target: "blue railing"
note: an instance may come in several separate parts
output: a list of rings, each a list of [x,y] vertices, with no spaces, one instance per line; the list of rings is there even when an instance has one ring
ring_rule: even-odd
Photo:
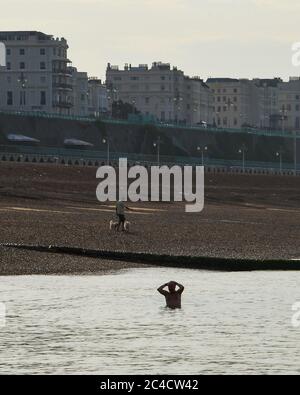
[[[51,119],[58,119],[93,123],[97,121],[101,121],[108,124],[114,124],[130,126],[131,125],[137,125],[144,126],[148,124],[161,128],[172,129],[176,128],[176,129],[212,132],[219,133],[227,133],[256,135],[273,137],[294,138],[300,139],[300,131],[283,130],[279,131],[248,128],[239,129],[225,128],[215,128],[213,127],[205,128],[198,126],[193,126],[171,123],[165,123],[147,119],[147,120],[140,119],[130,120],[130,121],[115,119],[107,117],[96,118],[92,117],[86,117],[40,112],[4,111],[0,111],[0,114],[9,115],[32,117]]]
[[[19,156],[23,156],[48,157],[60,159],[64,158],[65,159],[82,160],[86,161],[90,160],[102,162],[107,160],[107,152],[103,151],[97,151],[61,148],[36,147],[16,146],[12,145],[8,146],[4,145],[0,145],[0,155],[5,155],[9,158],[9,154],[16,154]],[[137,163],[149,163],[153,164],[157,163],[158,159],[157,155],[150,155],[127,153],[120,153],[110,152],[110,161],[116,161],[120,158],[127,158],[129,161]],[[181,165],[201,165],[202,160],[198,157],[164,156],[160,156],[160,164],[165,164],[172,165],[176,164]],[[207,166],[223,167],[228,169],[237,167],[242,168],[242,161],[234,159],[229,160],[209,158],[205,158],[203,163]],[[244,165],[248,168],[267,169],[275,169],[279,170],[280,166],[279,162],[246,161]],[[282,170],[294,170],[294,164],[292,163],[282,163]],[[300,171],[300,165],[299,163],[296,170]]]

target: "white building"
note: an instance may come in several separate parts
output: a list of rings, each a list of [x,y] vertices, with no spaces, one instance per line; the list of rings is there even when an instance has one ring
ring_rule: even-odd
[[[219,127],[230,128],[241,128],[245,126],[259,127],[260,123],[259,105],[260,91],[256,84],[249,80],[245,79],[219,78],[210,78],[206,81],[214,96],[213,100],[214,102],[213,110],[214,114],[214,124]]]
[[[120,100],[133,105],[144,115],[148,117],[152,117],[162,122],[189,124],[195,125],[203,121],[210,122],[209,116],[211,107],[208,87],[198,78],[191,79],[184,76],[183,72],[175,67],[171,68],[169,63],[154,62],[151,68],[146,65],[142,64],[136,67],[126,64],[122,71],[119,67],[108,64],[106,78],[107,87],[109,92],[110,104],[114,101]]]
[[[276,124],[277,128],[282,128],[282,130],[300,130],[300,77],[290,77],[289,82],[280,82],[278,85],[277,126]]]
[[[108,115],[109,111],[109,105],[108,94],[107,89],[105,84],[102,84],[102,81],[96,77],[90,77],[88,83],[88,111],[89,115],[96,117],[103,115]]]
[[[63,38],[59,39],[43,33],[34,31],[0,32],[0,41],[5,45],[6,51],[6,67],[0,68],[0,109],[16,111],[40,111],[64,114],[69,114],[73,106],[72,99],[72,76],[68,67],[69,61],[67,55],[68,46],[67,41]]]
[[[88,74],[85,72],[80,72],[74,67],[69,67],[70,74],[72,75],[72,102],[73,106],[71,110],[72,115],[80,116],[84,117],[88,115],[88,97],[89,93]]]

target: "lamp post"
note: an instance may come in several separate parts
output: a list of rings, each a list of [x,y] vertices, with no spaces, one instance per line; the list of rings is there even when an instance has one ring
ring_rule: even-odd
[[[243,174],[245,171],[245,158],[246,148],[244,144],[239,150],[239,154],[242,154],[242,158]]]
[[[157,163],[159,167],[160,164],[160,148],[161,140],[160,136],[159,136],[157,141],[153,143],[153,147],[156,148],[157,148]]]
[[[18,84],[19,83],[21,87],[20,102],[20,108],[22,112],[22,106],[26,104],[26,100],[25,91],[27,80],[25,77],[24,73],[22,72],[18,80]]]
[[[297,176],[297,132],[298,131],[294,130],[294,175]]]
[[[281,150],[277,152],[276,155],[279,159],[280,170],[280,174],[282,174],[282,166],[283,168],[282,163],[282,159],[283,151]]]
[[[183,100],[183,98],[178,94],[175,98],[174,96],[174,100],[176,108],[176,124],[178,125],[179,122],[178,121],[179,116],[181,108],[180,107],[180,102],[184,101]]]
[[[103,144],[107,144],[107,164],[109,167],[110,161],[110,142],[108,136],[107,138],[103,138],[102,142]]]
[[[281,109],[280,112],[282,115],[281,119],[282,121],[282,133],[284,133],[285,129],[285,124],[284,122],[287,115],[287,110],[283,108],[282,107],[282,111]]]
[[[197,148],[198,153],[199,152],[201,152],[202,162],[202,166],[204,166],[204,153],[208,151],[208,147],[206,146],[202,149],[199,145]]]

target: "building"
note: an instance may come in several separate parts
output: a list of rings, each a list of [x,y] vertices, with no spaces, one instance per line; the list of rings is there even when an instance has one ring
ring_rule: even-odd
[[[260,91],[256,84],[249,80],[245,79],[219,78],[209,78],[206,83],[212,91],[214,97],[213,100],[214,104],[213,109],[214,114],[213,119],[214,124],[218,127],[231,128],[241,128],[244,126],[259,127],[260,123],[259,103],[260,97]]]
[[[190,78],[185,76],[183,72],[175,67],[171,68],[170,63],[154,62],[150,69],[148,65],[142,64],[137,67],[126,64],[122,71],[119,67],[108,64],[106,76],[106,83],[109,94],[109,102],[111,107],[113,101],[120,100],[131,104],[137,108],[144,116],[153,118],[161,122],[195,125],[203,121],[209,122],[208,116],[212,112],[211,99],[208,86],[199,78]]]
[[[290,77],[288,82],[279,81],[277,92],[278,97],[277,102],[277,116],[275,120],[277,129],[281,128],[283,130],[300,130],[300,77]]]
[[[278,127],[279,114],[278,101],[278,90],[279,84],[283,81],[279,78],[275,78],[271,79],[254,79],[253,82],[259,89],[259,114],[260,122],[259,127],[262,129],[277,129]]]
[[[88,81],[88,111],[89,115],[96,117],[105,116],[109,114],[109,105],[108,94],[107,89],[105,84],[103,84],[101,80],[96,77],[91,77]]]
[[[213,96],[212,92],[207,84],[199,77],[185,77],[184,84],[185,92],[184,97],[184,101],[186,105],[186,120],[188,125],[200,125],[204,122],[211,125],[213,124]]]
[[[85,72],[80,72],[74,67],[69,67],[69,71],[72,76],[72,96],[71,94],[73,107],[72,106],[71,113],[73,115],[80,116],[84,117],[88,115],[88,101],[89,91],[88,74]]]
[[[60,39],[37,31],[16,31],[14,32],[0,32],[0,41],[5,45],[6,55],[6,67],[1,67],[0,72],[0,85],[1,89],[0,100],[0,109],[16,111],[39,111],[63,114],[67,114],[71,113],[73,105],[72,100],[72,77],[68,65],[70,62],[67,56],[68,44],[64,38]]]

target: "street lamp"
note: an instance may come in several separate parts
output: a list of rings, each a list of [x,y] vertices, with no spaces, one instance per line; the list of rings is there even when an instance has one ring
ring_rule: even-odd
[[[287,110],[283,108],[282,107],[282,111],[281,109],[280,112],[282,115],[281,119],[282,121],[282,131],[284,134],[285,128],[284,126],[285,126],[284,122],[286,117],[287,117]]]
[[[103,138],[102,142],[103,144],[107,144],[107,164],[109,167],[110,161],[110,142],[108,136],[107,138]]]
[[[156,148],[157,148],[157,163],[159,167],[160,164],[160,149],[161,141],[160,136],[159,136],[157,141],[153,143],[153,147]]]
[[[204,166],[204,153],[208,151],[208,147],[206,146],[202,149],[199,145],[197,148],[198,153],[199,152],[201,152],[202,162],[202,166]]]
[[[179,96],[179,93],[175,98],[174,96],[174,100],[176,107],[176,124],[180,123],[178,122],[178,118],[180,114],[179,113],[181,109],[180,106],[180,102],[184,101],[183,100],[183,98]]]
[[[294,175],[297,176],[297,132],[298,131],[294,130]]]
[[[27,79],[25,77],[24,73],[22,72],[18,80],[19,85],[20,84],[22,91],[21,89],[20,102],[21,110],[22,112],[22,107],[24,103],[24,105],[26,104],[25,87],[26,89]]]
[[[283,168],[282,163],[282,159],[283,151],[281,150],[277,152],[276,155],[279,159],[280,167],[280,174],[282,174],[282,166]]]
[[[246,146],[244,145],[239,149],[238,153],[239,151],[239,154],[242,154],[243,172],[244,174],[245,170],[245,160]]]

